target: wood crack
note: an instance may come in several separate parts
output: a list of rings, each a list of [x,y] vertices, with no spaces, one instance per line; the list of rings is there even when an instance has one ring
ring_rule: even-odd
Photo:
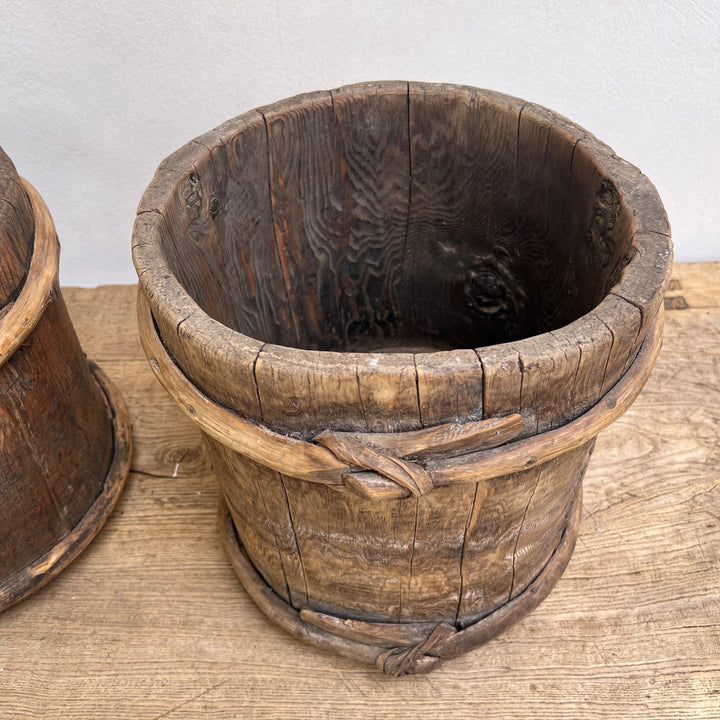
[[[419,513],[419,498],[415,498],[415,513],[413,533],[412,537],[409,568],[408,589],[408,601],[412,596],[413,572],[413,566],[415,551],[415,547],[417,536]],[[402,620],[402,592],[400,595],[400,611],[398,620]]]
[[[412,201],[413,173],[413,148],[411,126],[410,87],[409,81],[406,86],[407,88],[407,130],[408,152],[408,193],[406,217],[405,229],[403,245],[403,253],[402,262],[405,263],[406,271],[413,266],[408,257],[408,246]],[[409,299],[410,307],[415,307],[415,286],[414,282],[408,283],[411,295]]]
[[[67,532],[71,529],[65,512],[64,512],[49,481],[53,476],[47,463],[46,459],[40,451],[44,444],[37,442],[32,427],[28,424],[27,419],[20,414],[21,402],[9,402],[9,408],[16,422],[17,429],[25,437],[24,446],[28,448],[31,456],[36,466],[40,471],[42,482],[52,502],[53,507],[61,525]],[[22,379],[10,363],[5,366],[13,376],[13,389],[22,383]]]
[[[487,484],[478,482],[475,487],[475,492],[466,523],[463,539],[460,562],[460,585],[458,593],[458,599],[455,617],[455,627],[459,626],[462,608],[466,587],[466,558],[468,545],[471,534],[477,522],[479,516],[479,512],[488,494],[488,489]],[[482,484],[484,493],[481,499],[480,495],[480,490]]]
[[[180,332],[180,327],[198,311],[196,310],[191,311],[188,315],[184,317],[177,323],[175,331],[177,336],[179,336]]]
[[[630,354],[633,348],[637,345],[637,341],[644,326],[645,320],[645,314],[644,309],[635,302],[612,291],[609,294],[617,297],[638,310],[640,317],[640,321],[632,343],[629,344],[630,347],[628,353],[625,363],[625,368],[629,363],[630,359]],[[639,348],[637,350],[639,353]]]
[[[518,114],[516,136],[516,146],[514,170],[514,232],[514,243],[517,248],[519,241],[520,217],[519,178],[520,144],[521,121],[523,112],[528,103],[524,102],[521,106]]]
[[[568,184],[571,185],[573,177],[574,163],[575,159],[575,155],[577,147],[584,138],[585,137],[583,137],[576,139],[571,152],[570,165],[568,179]]]
[[[525,389],[525,374],[526,370],[524,362],[522,356],[518,352],[518,366],[520,374],[520,386],[518,396],[518,411],[521,415],[523,412],[523,393]]]
[[[278,543],[276,532],[273,527],[271,534],[274,546],[278,556],[286,592],[286,596],[289,603],[293,604],[293,597],[288,578],[282,551]],[[264,492],[263,483],[253,478],[259,494],[262,499],[264,507],[265,517],[272,518]],[[278,479],[283,490],[287,505],[287,497],[281,473],[277,473]],[[290,518],[289,507],[288,503],[288,515]],[[290,520],[290,525],[292,529],[292,520]]]
[[[289,524],[296,550],[300,572],[304,586],[304,599],[307,607],[309,597],[306,573],[295,526],[284,477],[279,472],[278,474],[285,501],[289,520]]]
[[[263,416],[263,411],[257,375],[257,365],[260,355],[267,344],[263,344],[258,351],[253,362],[251,375],[252,377],[256,396],[260,423],[264,423]]]
[[[177,474],[179,475],[160,473],[155,473],[147,471],[140,470],[136,468],[131,468],[129,473],[145,477],[156,479],[174,479],[179,478],[190,477],[185,475]]]
[[[193,702],[228,683],[228,680],[224,680],[196,694],[190,698],[174,706],[168,710],[155,717],[153,720],[160,720],[169,716],[169,715]]]
[[[571,404],[572,408],[576,408],[578,404],[576,400],[576,389],[577,385],[578,377],[580,373],[580,367],[582,363],[583,353],[581,344],[577,345],[578,354],[578,358],[576,367],[573,376],[573,382],[571,392]]]
[[[486,369],[482,358],[477,348],[473,350],[477,358],[481,369],[481,400],[480,404],[481,412],[481,418],[486,419],[487,417],[485,404],[487,392],[487,384]]]
[[[424,428],[425,424],[423,418],[422,410],[421,405],[420,398],[419,375],[417,365],[417,359],[416,355],[413,355],[413,360],[415,380],[415,387],[417,402],[418,420],[420,424],[420,427]]]
[[[609,294],[620,298],[629,304],[638,309],[640,313],[641,319],[641,326],[644,321],[644,309],[643,305],[632,299],[619,294],[616,291],[612,290]]]
[[[363,397],[360,379],[358,366],[356,364],[355,369],[355,375],[358,393],[358,397],[360,408],[362,414],[364,426],[367,431],[371,429],[368,422],[365,406],[363,401]]]
[[[612,351],[616,344],[616,337],[614,332],[610,326],[598,315],[598,320],[604,325],[611,335],[611,339],[604,365],[602,379],[600,385],[600,395],[604,394],[606,379],[609,366],[612,355]]]
[[[520,540],[526,520],[528,511],[540,481],[540,475],[537,474],[532,492],[525,508],[515,541],[512,559],[512,565],[510,586],[510,590],[508,596],[508,602],[512,599],[513,595],[515,581],[516,559]]]

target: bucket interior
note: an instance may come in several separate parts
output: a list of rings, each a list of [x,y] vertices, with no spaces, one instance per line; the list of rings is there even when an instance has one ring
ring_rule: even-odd
[[[162,246],[170,271],[205,312],[223,324],[263,342],[309,349],[340,351],[471,348],[533,336],[566,325],[594,308],[618,281],[632,254],[633,221],[614,184],[598,169],[582,131],[533,106],[489,93],[436,89],[431,92],[398,83],[378,88],[313,94],[253,112],[227,124],[223,141],[207,147],[187,169],[166,205]]]

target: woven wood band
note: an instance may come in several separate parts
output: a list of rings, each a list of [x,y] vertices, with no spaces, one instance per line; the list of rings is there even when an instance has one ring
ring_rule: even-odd
[[[454,424],[405,433],[345,433],[324,431],[308,442],[285,435],[241,417],[208,397],[187,378],[168,353],[157,331],[147,299],[140,288],[138,295],[138,319],[142,344],[155,375],[188,416],[200,425],[203,431],[229,448],[282,473],[313,482],[327,484],[339,490],[348,490],[369,499],[393,499],[423,494],[437,486],[471,483],[525,470],[542,464],[588,442],[623,414],[639,394],[655,363],[662,341],[662,309],[655,319],[633,363],[620,380],[590,409],[574,420],[556,429],[508,443],[523,427],[522,417],[516,415],[463,424]],[[468,435],[470,442],[460,443],[460,455],[457,446],[437,441],[437,436],[455,438],[459,433]],[[428,444],[423,446],[423,433]],[[449,458],[445,452],[450,445]],[[432,453],[431,457],[417,458]]]
[[[303,609],[298,611],[275,594],[252,565],[239,540],[228,508],[222,499],[220,505],[220,519],[222,539],[233,566],[244,588],[269,619],[296,637],[311,644],[333,650],[345,656],[373,664],[391,676],[427,673],[443,662],[479,647],[508,628],[536,608],[549,593],[569,562],[578,533],[581,505],[581,477],[577,483],[577,489],[567,511],[567,524],[558,544],[549,560],[531,583],[520,593],[488,615],[461,629],[445,623],[375,623],[351,620]]]

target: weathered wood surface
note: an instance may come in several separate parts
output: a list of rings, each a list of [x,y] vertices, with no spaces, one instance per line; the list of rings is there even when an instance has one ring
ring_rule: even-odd
[[[216,429],[227,424],[228,448],[252,445],[258,452],[229,453],[212,442],[210,452],[226,493],[240,544],[275,593],[312,610],[376,623],[431,621],[466,628],[522,595],[561,545],[594,437],[577,438],[566,454],[545,455],[522,442],[502,453],[472,454],[455,462],[421,461],[363,446],[358,434],[418,432],[440,422],[464,423],[518,412],[522,420],[519,439],[575,430],[570,423],[589,407],[612,408],[614,401],[599,401],[603,390],[635,375],[639,348],[660,337],[660,303],[671,265],[669,227],[658,193],[640,172],[578,126],[547,109],[514,98],[466,86],[383,81],[300,95],[250,112],[194,140],[164,161],[143,197],[133,237],[133,257],[142,289],[140,336],[153,367],[178,365],[200,394],[196,402],[171,390],[185,379],[160,380],[215,441],[226,442]],[[292,463],[258,450],[274,431],[322,444],[350,468],[335,485],[356,492],[339,495],[327,480],[307,487]],[[494,362],[498,353],[517,356],[518,383]],[[285,565],[301,570],[302,587],[285,576]],[[474,461],[492,473],[474,477]],[[242,148],[249,150],[247,164],[235,162]],[[453,471],[469,486],[454,487]],[[506,456],[522,462],[508,469]]]
[[[329,427],[340,431],[392,432],[521,411],[528,436],[563,424],[595,403],[627,368],[656,316],[669,265],[669,227],[656,191],[643,175],[580,127],[546,109],[505,95],[463,86],[388,82],[360,84],[298,96],[247,113],[186,144],[163,162],[142,199],[133,237],[133,257],[163,340],[188,377],[207,394],[246,417],[282,431],[310,436]],[[507,359],[521,369],[524,381],[507,377]],[[615,292],[608,295],[628,261],[630,265]],[[516,343],[500,350],[487,345],[510,340]],[[539,346],[532,336],[551,330]],[[370,351],[393,349],[398,353],[385,356]]]
[[[529,616],[481,649],[449,662],[429,675],[393,680],[362,664],[300,643],[269,622],[242,590],[222,548],[217,526],[218,488],[198,431],[155,381],[139,345],[134,317],[135,287],[63,291],[83,347],[119,387],[129,406],[135,437],[134,471],[114,515],[85,553],[39,594],[0,615],[0,716],[9,720],[207,718],[246,717],[273,720],[289,717],[344,718],[639,718],[720,718],[720,451],[720,264],[677,265],[667,300],[665,343],[654,372],[632,409],[600,436],[585,479],[580,537],[568,568],[548,598]]]
[[[596,433],[620,415],[639,392],[656,358],[662,332],[659,322],[630,370],[606,398],[583,417],[559,429],[518,443],[512,450],[460,457],[457,467],[442,468],[442,460],[433,461],[433,477],[463,475],[474,487],[436,490],[431,496],[421,497],[433,487],[433,478],[418,464],[385,453],[387,436],[380,434],[379,453],[374,435],[350,435],[326,431],[315,438],[340,460],[381,473],[406,490],[399,495],[383,496],[394,501],[377,503],[370,493],[358,492],[363,501],[326,488],[336,464],[325,463],[316,446],[260,429],[213,405],[194,389],[190,395],[180,388],[190,385],[169,359],[152,326],[145,296],[140,292],[138,318],[144,348],[161,381],[184,410],[214,439],[208,447],[244,551],[276,594],[298,610],[309,608],[346,617],[384,622],[433,621],[465,627],[497,610],[499,606],[522,594],[548,562],[565,531],[569,505],[576,493]],[[293,455],[316,461],[321,470],[310,476],[295,470]],[[405,434],[406,441],[438,433],[428,429]],[[598,414],[611,417],[598,426],[590,420]],[[221,418],[208,423],[206,406]],[[419,498],[416,502],[396,502],[410,493]],[[505,456],[516,458],[514,469],[503,462]],[[335,486],[342,488],[344,478],[334,477]],[[487,476],[474,469],[488,466]],[[549,455],[543,444],[556,450]],[[440,645],[433,652],[443,657]],[[554,565],[559,573],[565,562]],[[297,478],[311,479],[311,486]]]
[[[37,190],[15,175],[15,181],[34,221],[1,228],[0,255],[13,256],[13,239],[23,238],[19,228],[29,224],[34,236],[22,240],[31,251],[25,280],[0,313],[0,547],[0,611],[21,600],[59,573],[86,545],[102,525],[119,494],[130,465],[130,439],[126,413],[116,392],[88,363],[73,328],[58,286],[58,240],[49,212]],[[9,195],[16,207],[22,207],[21,198]],[[18,279],[17,274],[4,288],[10,290]],[[8,276],[0,272],[0,285],[7,282]],[[7,178],[0,175],[1,186]]]

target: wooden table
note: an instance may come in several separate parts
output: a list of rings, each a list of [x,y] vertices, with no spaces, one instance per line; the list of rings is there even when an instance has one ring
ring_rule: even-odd
[[[114,515],[83,555],[40,593],[0,616],[0,718],[96,719],[265,718],[599,718],[720,718],[720,263],[677,265],[666,303],[666,341],[654,373],[631,410],[600,437],[586,477],[581,532],[573,558],[555,589],[537,610],[498,639],[428,675],[391,679],[366,666],[302,644],[267,621],[241,588],[221,548],[216,521],[218,489],[196,428],[176,409],[147,367],[136,333],[134,286],[63,290],[85,352],[99,363],[125,396],[134,426],[134,468]]]

